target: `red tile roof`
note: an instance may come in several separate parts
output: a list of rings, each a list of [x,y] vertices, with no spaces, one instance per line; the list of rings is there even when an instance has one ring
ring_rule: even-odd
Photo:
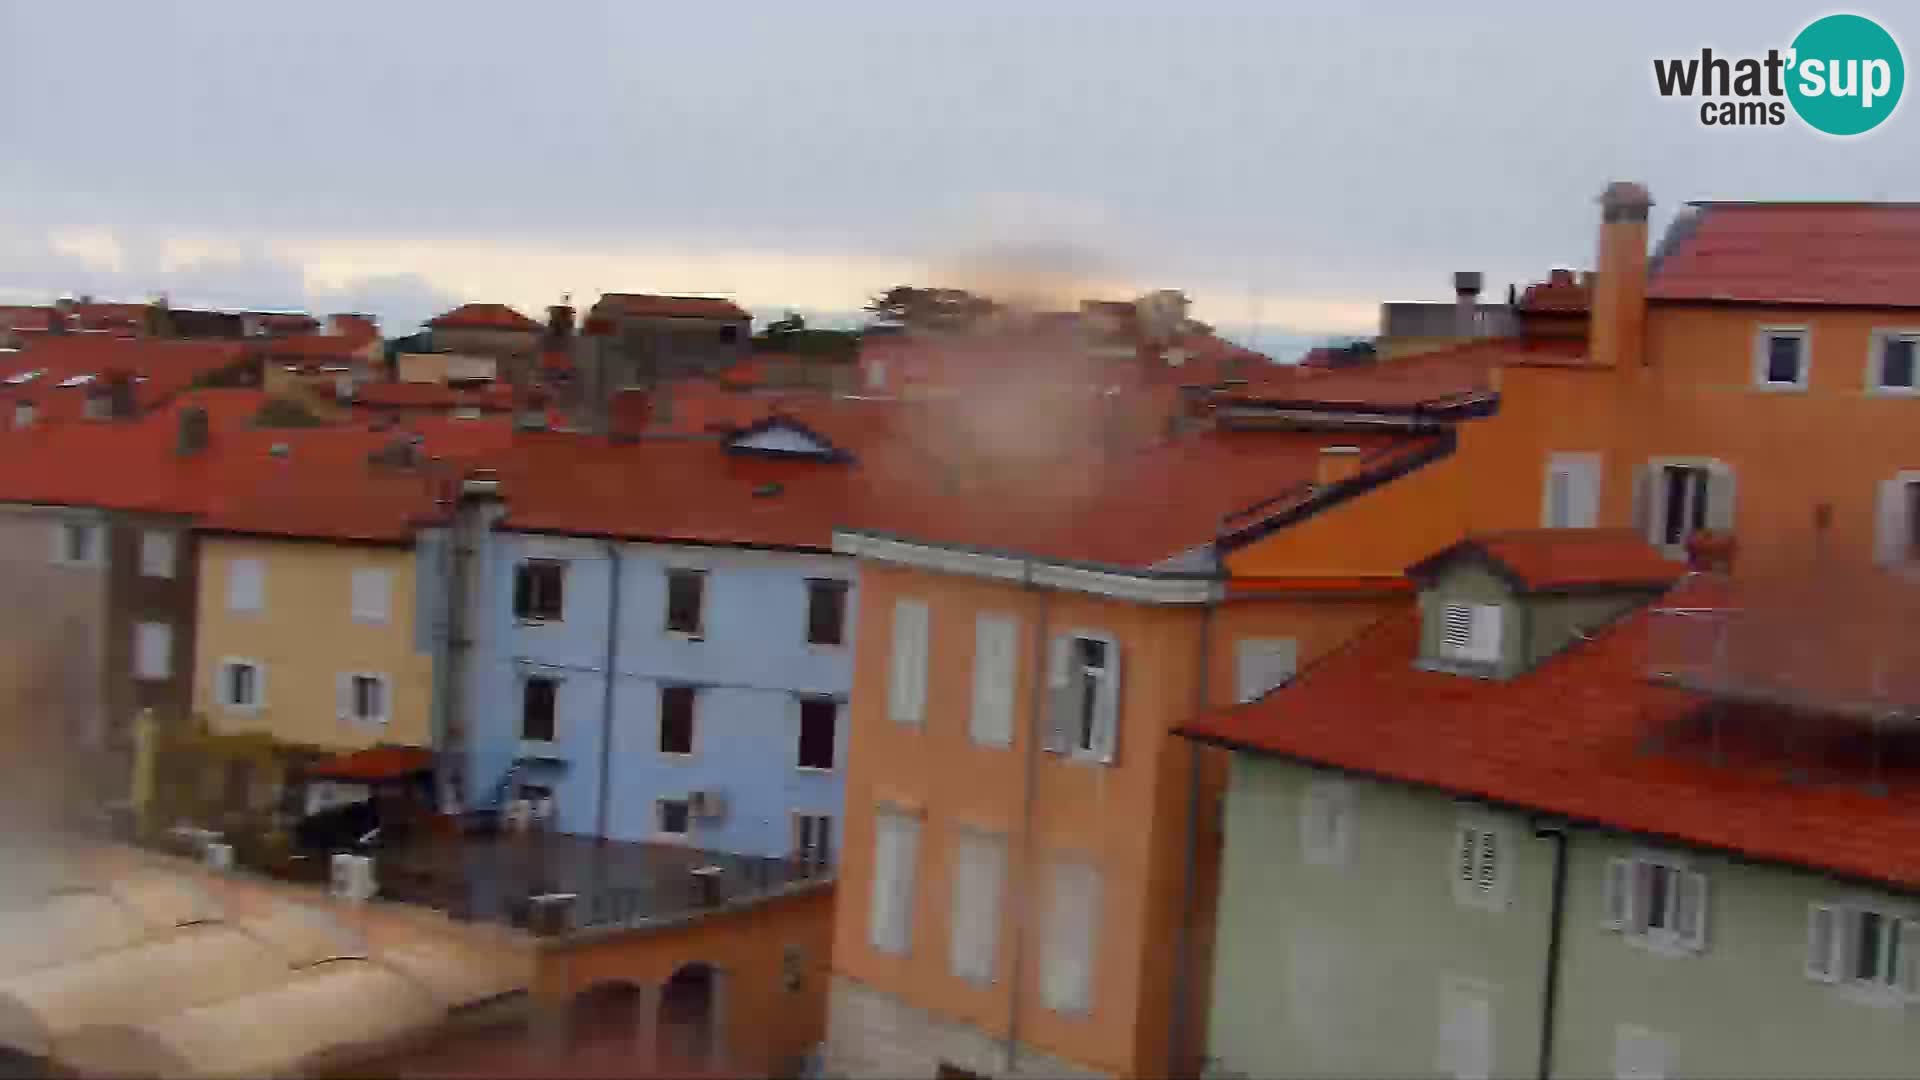
[[[494,303],[468,303],[431,319],[427,325],[436,329],[484,329],[533,332],[543,329],[540,324],[506,305]]]
[[[460,389],[437,383],[367,382],[356,387],[354,404],[376,409],[448,409],[468,407],[491,411],[512,410],[514,403],[513,389],[509,384],[495,383],[473,389]]]
[[[1547,281],[1527,285],[1516,306],[1522,314],[1583,314],[1589,311],[1591,302],[1591,289],[1589,284],[1579,280],[1572,271],[1555,269]]]
[[[430,750],[410,747],[380,746],[353,751],[318,762],[302,770],[305,777],[367,784],[402,780],[434,769],[434,754]]]
[[[1437,407],[1492,394],[1495,368],[1517,365],[1577,365],[1584,362],[1585,341],[1490,339],[1349,367],[1284,366],[1266,375],[1258,384],[1222,395],[1226,403],[1238,401],[1307,408],[1342,409]]]
[[[57,323],[58,315],[54,308],[43,306],[0,306],[0,330],[39,331],[51,331]]]
[[[1554,591],[1595,587],[1638,587],[1664,590],[1683,574],[1685,566],[1663,556],[1636,531],[1628,529],[1533,529],[1478,535],[1463,540],[1409,568],[1409,576],[1422,577],[1460,557],[1481,557],[1521,591]]]
[[[290,335],[311,333],[321,328],[321,322],[309,314],[301,312],[245,312],[242,316],[251,315],[257,318],[262,328],[273,335]]]
[[[277,362],[292,362],[307,366],[330,360],[349,362],[378,357],[377,350],[371,358],[367,356],[370,346],[377,345],[377,338],[345,335],[299,334],[271,339],[261,343],[267,355]]]
[[[0,353],[0,406],[25,399],[35,404],[36,421],[81,418],[90,383],[61,387],[60,383],[86,376],[99,377],[115,369],[135,376],[135,401],[139,410],[151,409],[192,384],[196,379],[247,363],[253,347],[243,342],[134,339],[92,334],[50,334],[34,338],[19,352]]]
[[[672,317],[724,320],[743,320],[751,318],[749,313],[732,301],[724,298],[608,293],[602,295],[590,311],[593,316]]]
[[[1769,303],[1911,307],[1920,306],[1920,204],[1852,203],[1695,203],[1694,217],[1676,219],[1665,254],[1658,258],[1647,290],[1650,300],[1722,300]]]
[[[1619,830],[1907,887],[1920,886],[1920,779],[1910,771],[1890,775],[1892,794],[1879,797],[1853,788],[1792,783],[1761,748],[1778,744],[1779,715],[1731,709],[1721,726],[1738,743],[1718,766],[1678,748],[1649,753],[1647,738],[1679,732],[1706,700],[1698,695],[1645,680],[1650,617],[1644,610],[1509,681],[1485,680],[1415,669],[1421,627],[1416,613],[1396,615],[1302,672],[1293,682],[1248,705],[1214,711],[1184,726],[1182,733],[1229,746],[1541,812]],[[1857,735],[1815,726],[1814,735],[1858,752]]]

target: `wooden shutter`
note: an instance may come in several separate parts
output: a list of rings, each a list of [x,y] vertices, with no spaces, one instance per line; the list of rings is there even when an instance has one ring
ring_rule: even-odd
[[[1839,976],[1841,941],[1841,913],[1833,907],[1816,904],[1809,906],[1806,964],[1806,974],[1815,980],[1830,983],[1838,981]]]
[[[1098,869],[1088,864],[1072,861],[1055,863],[1052,874],[1047,937],[1043,956],[1042,989],[1045,1006],[1057,1012],[1084,1013],[1091,1011],[1094,953],[1098,934],[1100,889]]]
[[[1704,874],[1691,871],[1678,871],[1673,876],[1673,886],[1677,891],[1674,932],[1683,945],[1692,951],[1701,951],[1705,946],[1708,905],[1708,883]]]
[[[1099,760],[1110,764],[1116,761],[1120,730],[1123,689],[1120,643],[1116,640],[1107,638],[1105,653],[1106,676],[1098,688],[1095,703],[1092,753]]]
[[[1906,483],[1897,478],[1881,481],[1878,486],[1878,495],[1876,504],[1874,558],[1879,565],[1888,566],[1897,565],[1907,560],[1911,532],[1906,495]]]
[[[1627,859],[1614,858],[1606,861],[1603,902],[1604,924],[1613,929],[1623,929],[1631,922],[1632,896],[1632,863]]]
[[[1081,681],[1072,677],[1074,635],[1064,634],[1055,637],[1049,645],[1047,681],[1048,687],[1043,748],[1051,753],[1068,753],[1073,745],[1072,730],[1079,706]]]
[[[1707,529],[1719,531],[1730,531],[1734,529],[1736,505],[1736,477],[1731,467],[1718,463],[1711,463],[1706,468],[1707,489],[1706,496],[1707,502],[1705,519]]]
[[[1012,616],[989,613],[977,615],[974,664],[973,695],[970,734],[975,743],[992,746],[1008,746],[1011,742],[1018,623]]]

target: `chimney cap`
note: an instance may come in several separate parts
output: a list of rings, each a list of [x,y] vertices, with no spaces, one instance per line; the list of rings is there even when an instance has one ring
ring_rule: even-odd
[[[1483,277],[1480,271],[1462,271],[1454,273],[1453,278],[1456,295],[1477,295],[1481,292],[1483,285]]]
[[[1615,181],[1609,184],[1598,200],[1603,208],[1603,222],[1628,221],[1645,221],[1653,200],[1647,189],[1638,183],[1626,181]]]

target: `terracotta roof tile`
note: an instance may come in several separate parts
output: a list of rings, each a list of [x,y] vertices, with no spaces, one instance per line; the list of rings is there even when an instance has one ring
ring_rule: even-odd
[[[608,293],[602,295],[591,310],[592,316],[675,317],[726,320],[743,320],[751,318],[749,313],[732,301],[724,298]]]
[[[1695,203],[1695,217],[1676,219],[1670,249],[1658,260],[1648,287],[1648,298],[1659,300],[1732,300],[1752,302],[1909,307],[1920,306],[1920,204],[1828,203]]]
[[[1522,314],[1579,314],[1588,312],[1591,304],[1591,287],[1567,270],[1554,270],[1548,281],[1529,284],[1523,292],[1516,306]]]
[[[241,365],[251,357],[251,345],[241,342],[213,341],[170,341],[122,338],[89,334],[51,334],[34,338],[19,352],[0,353],[0,405],[25,400],[35,405],[36,421],[81,418],[89,384],[75,381],[85,376],[99,377],[112,370],[126,371],[135,378],[135,405],[144,411],[163,403],[204,376]]]
[[[466,303],[431,320],[426,325],[436,329],[484,329],[533,332],[543,329],[540,324],[506,305],[494,303]]]
[[[1467,538],[1407,569],[1410,576],[1420,577],[1462,556],[1478,556],[1490,562],[1522,591],[1550,591],[1604,586],[1666,589],[1684,573],[1684,565],[1666,558],[1633,529],[1533,529],[1486,534]]]
[[[1576,366],[1584,362],[1584,341],[1490,339],[1348,367],[1314,367],[1286,366],[1266,376],[1259,384],[1223,395],[1223,402],[1256,402],[1275,407],[1343,409],[1435,407],[1492,394],[1494,369],[1516,365]]]
[[[354,404],[376,409],[451,409],[459,407],[469,407],[492,411],[512,410],[514,403],[513,389],[509,384],[495,383],[473,389],[454,388],[441,383],[365,382],[355,388]]]

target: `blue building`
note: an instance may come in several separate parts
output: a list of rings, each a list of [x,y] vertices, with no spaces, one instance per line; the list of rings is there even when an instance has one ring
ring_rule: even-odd
[[[464,747],[464,801],[468,807],[544,811],[558,832],[667,843],[752,855],[833,860],[837,849],[857,604],[853,561],[830,553],[824,524],[816,542],[795,543],[795,526],[782,519],[786,505],[826,523],[818,501],[839,499],[852,463],[825,440],[796,424],[775,424],[722,441],[644,443],[564,471],[547,470],[538,490],[506,479],[498,497],[467,508],[479,521],[467,531],[467,657],[452,743]]]

